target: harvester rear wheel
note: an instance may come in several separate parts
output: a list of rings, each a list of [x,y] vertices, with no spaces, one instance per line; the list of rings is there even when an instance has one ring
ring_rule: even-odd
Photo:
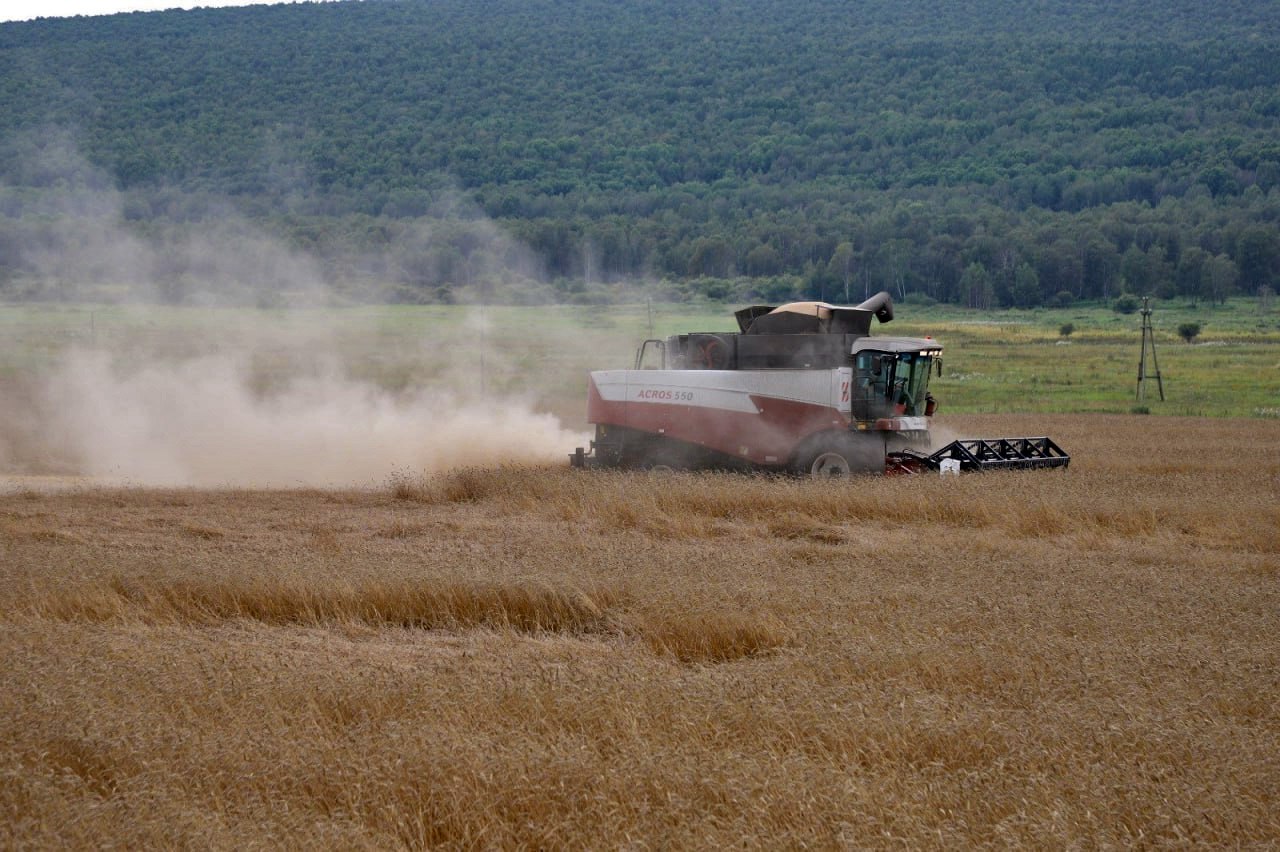
[[[636,467],[654,473],[665,473],[690,469],[693,460],[688,450],[679,445],[659,439],[647,444],[637,458]]]
[[[641,469],[653,474],[666,474],[681,470],[686,467],[676,455],[669,451],[659,450],[646,458],[640,465]]]

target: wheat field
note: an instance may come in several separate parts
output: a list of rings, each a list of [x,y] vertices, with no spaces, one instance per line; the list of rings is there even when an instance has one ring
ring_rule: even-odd
[[[1039,415],[950,417],[947,427],[968,436],[1050,434],[1074,456],[1070,470],[825,482],[743,476],[580,472],[566,466],[461,470],[435,477],[396,476],[370,489],[267,491],[9,487],[0,503],[0,844],[10,847],[666,848],[1051,846],[1277,846],[1280,831],[1280,421]]]

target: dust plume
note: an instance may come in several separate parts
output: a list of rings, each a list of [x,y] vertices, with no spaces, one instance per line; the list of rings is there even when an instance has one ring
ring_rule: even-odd
[[[950,427],[935,420],[930,426],[930,443],[929,448],[930,452],[936,451],[949,444],[964,437]]]
[[[285,387],[268,394],[254,392],[248,363],[232,356],[216,355],[122,371],[103,353],[75,352],[47,379],[35,406],[48,455],[60,459],[64,470],[110,482],[152,486],[250,486],[267,487],[373,485],[398,472],[429,473],[457,467],[560,460],[581,438],[561,427],[557,419],[510,400],[468,399],[444,390],[421,390],[398,394],[342,375],[336,368],[292,380]]]
[[[528,355],[489,337],[483,307],[458,311],[456,323],[433,325],[432,340],[406,334],[371,335],[340,310],[315,310],[316,306],[350,305],[360,276],[341,280],[342,268],[324,259],[331,246],[287,246],[223,201],[199,206],[197,221],[162,213],[138,222],[132,213],[176,203],[170,193],[126,196],[80,156],[70,138],[54,135],[29,165],[31,187],[0,188],[8,202],[4,226],[16,236],[9,295],[29,298],[108,309],[118,319],[111,329],[100,320],[78,341],[15,323],[15,335],[0,341],[0,475],[61,474],[148,486],[340,486],[375,484],[394,474],[427,474],[455,467],[560,460],[583,440],[512,391],[514,362]],[[485,302],[495,286],[510,291],[526,280],[530,253],[473,209],[446,195],[437,216],[404,227],[384,258],[365,260],[371,275],[395,273],[410,258],[409,279],[424,289],[443,277],[457,286],[453,300]]]

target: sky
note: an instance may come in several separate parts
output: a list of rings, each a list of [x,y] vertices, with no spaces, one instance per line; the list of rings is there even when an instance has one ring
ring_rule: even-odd
[[[143,11],[154,11],[177,8],[242,6],[276,2],[281,0],[0,0],[0,21],[15,21],[30,20],[39,17],[67,17],[79,15],[106,15],[120,12]]]

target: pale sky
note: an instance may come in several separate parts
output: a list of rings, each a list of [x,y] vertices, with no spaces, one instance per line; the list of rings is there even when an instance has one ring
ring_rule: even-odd
[[[79,15],[92,16],[134,11],[154,11],[177,8],[244,6],[276,2],[282,0],[0,0],[0,21],[16,21],[29,20],[41,17],[67,17]]]

